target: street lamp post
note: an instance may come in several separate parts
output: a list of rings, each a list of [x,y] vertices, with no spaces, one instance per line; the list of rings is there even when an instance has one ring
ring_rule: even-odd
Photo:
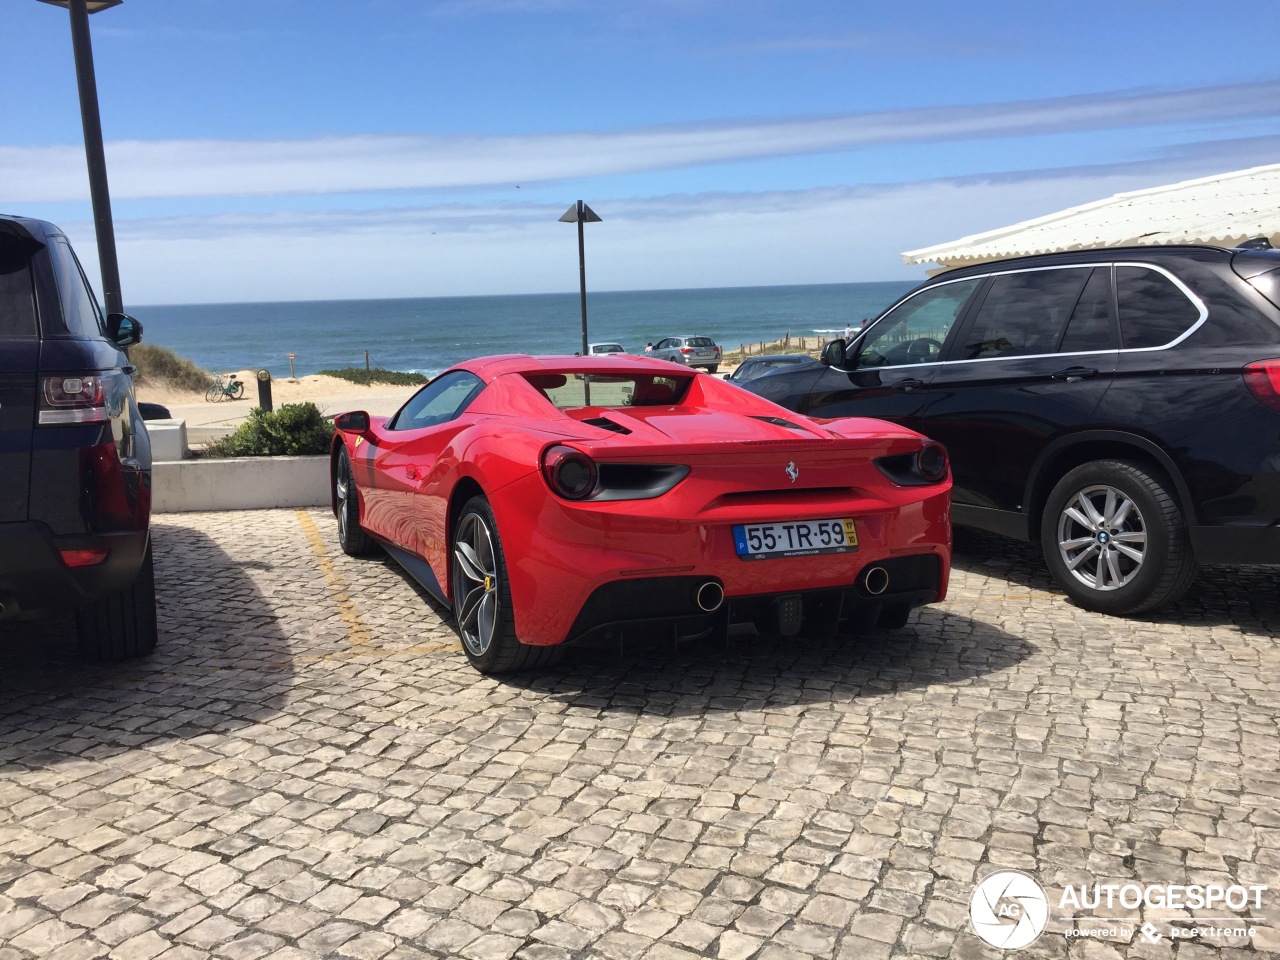
[[[588,329],[586,300],[584,222],[601,222],[601,218],[592,211],[583,201],[580,200],[559,218],[559,222],[577,222],[577,227],[580,270],[580,286],[582,355],[588,355]]]
[[[108,314],[124,313],[113,225],[88,19],[88,15],[120,4],[124,0],[41,0],[46,3],[68,9],[69,13],[90,189],[105,307]]]

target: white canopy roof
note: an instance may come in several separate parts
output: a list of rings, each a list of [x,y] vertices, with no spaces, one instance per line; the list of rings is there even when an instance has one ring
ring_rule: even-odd
[[[1116,195],[1036,219],[901,254],[907,264],[935,262],[946,268],[1023,255],[1112,246],[1202,243],[1231,248],[1257,237],[1266,237],[1274,247],[1280,248],[1280,163]]]

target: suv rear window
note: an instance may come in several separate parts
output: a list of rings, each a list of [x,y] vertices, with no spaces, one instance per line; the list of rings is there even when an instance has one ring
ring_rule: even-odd
[[[685,340],[686,345],[693,347],[715,347],[714,341],[708,337],[690,337]]]
[[[0,339],[35,338],[38,334],[34,290],[30,267],[30,247],[15,238],[0,234]]]
[[[1117,266],[1116,271],[1116,284],[1122,342],[1125,349],[1161,347],[1177,339],[1201,319],[1201,310],[1168,276],[1154,269],[1138,266]]]

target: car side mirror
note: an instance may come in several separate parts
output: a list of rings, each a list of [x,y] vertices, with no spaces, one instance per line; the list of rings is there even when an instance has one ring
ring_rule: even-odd
[[[111,339],[118,347],[126,348],[136,344],[142,340],[143,328],[141,323],[133,317],[118,313],[108,314],[107,320],[108,328]]]
[[[370,427],[370,418],[368,413],[364,411],[354,411],[340,414],[334,418],[334,425],[337,430],[362,434],[368,431]]]
[[[820,359],[823,364],[838,369],[850,369],[852,365],[848,363],[847,358],[848,343],[842,338],[838,338],[825,344],[820,355]]]

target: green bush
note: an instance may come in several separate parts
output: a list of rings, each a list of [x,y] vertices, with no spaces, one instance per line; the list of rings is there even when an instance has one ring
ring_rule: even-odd
[[[328,453],[334,427],[331,419],[325,417],[313,402],[282,405],[278,410],[269,413],[256,407],[250,411],[249,418],[231,434],[206,445],[203,455],[216,458],[263,456],[312,455]]]
[[[320,374],[338,378],[365,385],[371,385],[375,383],[395,385],[421,385],[427,382],[429,378],[417,373],[408,373],[377,368],[369,370],[362,368],[349,367],[341,369],[321,370]]]
[[[169,349],[147,343],[141,343],[129,348],[129,361],[138,368],[134,378],[136,384],[187,390],[204,391],[212,381],[212,375],[200,368],[190,360],[179,356]]]

